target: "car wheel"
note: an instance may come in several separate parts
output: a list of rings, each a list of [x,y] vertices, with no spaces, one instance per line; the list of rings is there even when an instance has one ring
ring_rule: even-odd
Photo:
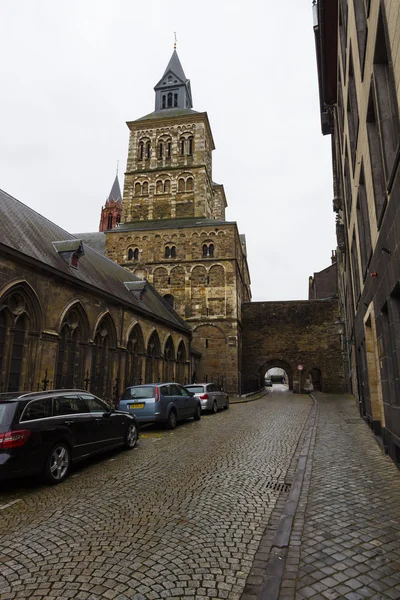
[[[214,400],[212,408],[212,411],[214,414],[218,412],[218,409],[217,402]]]
[[[229,397],[226,398],[226,403],[224,407],[225,410],[229,409]]]
[[[172,409],[169,414],[168,417],[166,424],[167,429],[171,429],[169,430],[175,429],[175,428],[177,424],[177,416],[175,410]]]
[[[71,459],[70,458],[70,448],[63,442],[58,442],[52,449],[46,461],[44,472],[44,477],[47,482],[51,484],[57,484],[62,482],[67,476],[70,466]]]
[[[197,405],[196,411],[194,417],[193,417],[195,421],[199,421],[201,418],[201,406],[199,405]]]
[[[138,432],[137,427],[135,423],[130,423],[127,429],[124,440],[124,447],[127,449],[133,449],[136,445],[138,438]]]

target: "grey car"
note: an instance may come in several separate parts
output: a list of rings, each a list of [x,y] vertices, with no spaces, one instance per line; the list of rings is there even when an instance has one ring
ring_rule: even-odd
[[[227,393],[222,390],[217,384],[210,382],[211,383],[191,384],[186,386],[187,389],[194,394],[201,402],[201,407],[203,411],[211,411],[215,413],[221,409],[229,409],[229,398]]]
[[[136,385],[126,388],[124,394],[119,403],[118,409],[129,413],[135,415],[139,423],[161,423],[166,425],[168,429],[174,429],[179,421],[191,418],[195,420],[199,420],[201,416],[201,405],[199,399],[185,387],[173,382],[168,382],[164,383]]]

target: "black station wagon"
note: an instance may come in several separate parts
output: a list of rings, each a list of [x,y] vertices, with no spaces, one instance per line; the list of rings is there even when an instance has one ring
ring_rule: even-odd
[[[123,447],[130,449],[135,447],[139,433],[138,423],[134,415],[114,410],[94,395],[81,390],[53,390],[48,392],[26,393],[0,393],[0,480],[8,478],[41,473],[48,483],[59,483],[67,476],[71,463],[112,448]]]

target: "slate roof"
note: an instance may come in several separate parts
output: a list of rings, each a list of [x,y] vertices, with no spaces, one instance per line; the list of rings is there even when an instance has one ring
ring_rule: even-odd
[[[176,50],[175,48],[167,66],[164,72],[163,77],[169,72],[167,71],[171,71],[184,83],[188,82]]]
[[[72,235],[77,238],[82,240],[84,244],[88,245],[97,252],[105,256],[105,247],[106,237],[104,232],[88,232],[86,233],[73,233]]]
[[[108,231],[108,234],[113,233],[119,233],[122,231],[149,230],[157,229],[167,229],[202,227],[236,224],[235,220],[231,222],[223,220],[202,218],[184,218],[180,219],[167,219],[144,221],[139,221],[121,224],[115,229]]]
[[[79,269],[72,269],[56,251],[53,246],[52,241],[73,240],[77,238],[0,189],[0,248],[9,248],[25,256],[27,260],[32,259],[58,272],[61,276],[72,277],[76,282],[88,285],[102,293],[113,296],[116,300],[131,306],[133,310],[144,313],[149,318],[155,317],[180,329],[191,331],[187,325],[149,283],[142,301],[133,293],[126,289],[124,282],[131,281],[139,281],[138,277],[97,252],[88,245],[84,245],[84,255],[79,261]]]
[[[119,201],[117,200],[122,201],[122,196],[118,178],[118,176],[116,176],[112,187],[109,195],[107,199],[110,200]]]
[[[176,117],[181,116],[188,116],[196,114],[201,114],[200,112],[187,108],[185,109],[179,108],[175,109],[164,109],[160,111],[155,111],[136,120],[132,121],[133,123],[147,120],[154,120],[164,118]]]

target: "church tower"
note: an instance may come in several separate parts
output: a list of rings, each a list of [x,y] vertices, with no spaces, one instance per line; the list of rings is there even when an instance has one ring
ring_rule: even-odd
[[[193,330],[191,365],[192,378],[198,381],[214,381],[222,385],[229,391],[236,392],[240,391],[241,349],[241,302],[251,300],[250,284],[244,236],[239,235],[237,223],[225,221],[226,198],[223,185],[215,183],[212,176],[212,153],[215,147],[207,112],[194,111],[190,81],[186,76],[175,48],[163,75],[155,86],[155,110],[143,117],[127,123],[130,133],[121,222],[117,228],[108,230],[106,236],[106,255],[143,279],[148,279],[169,304],[190,324]]]
[[[104,206],[102,207],[99,228],[99,232],[103,232],[107,230],[115,228],[121,222],[122,206],[122,197],[118,179],[118,175],[116,175],[112,188]]]

